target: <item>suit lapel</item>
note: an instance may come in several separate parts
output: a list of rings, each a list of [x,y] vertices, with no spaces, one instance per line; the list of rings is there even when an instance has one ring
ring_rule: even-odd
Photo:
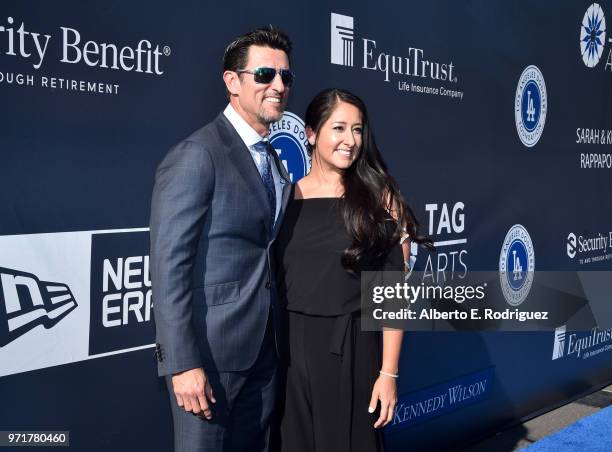
[[[271,208],[262,179],[248,149],[234,128],[222,112],[217,118],[221,138],[226,147],[230,159],[242,177],[245,182],[260,199],[261,204],[266,211],[264,216],[267,227],[269,231],[271,227]]]
[[[289,199],[289,195],[291,191],[291,182],[290,177],[285,167],[280,160],[278,155],[274,149],[271,153],[272,154],[274,162],[280,176],[281,180],[282,188],[281,203],[278,218],[276,222],[272,237],[273,241],[275,238],[283,218],[286,207]]]

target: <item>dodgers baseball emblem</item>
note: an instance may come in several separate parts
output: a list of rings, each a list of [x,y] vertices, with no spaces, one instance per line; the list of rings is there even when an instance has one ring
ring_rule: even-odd
[[[547,108],[547,96],[544,78],[540,70],[535,65],[530,65],[524,70],[519,79],[516,91],[515,100],[515,119],[517,131],[520,139],[523,144],[528,147],[533,147],[539,140],[543,132],[546,118]]]
[[[509,304],[513,306],[517,306],[524,302],[528,295],[534,278],[535,258],[533,244],[528,232],[522,225],[518,224],[511,227],[504,240],[500,255],[499,264],[499,271],[501,287],[504,297]]]
[[[270,126],[270,141],[272,146],[275,150],[290,176],[291,183],[295,183],[309,172],[311,162],[306,148],[307,141],[304,123],[297,115],[286,111],[281,119]]]

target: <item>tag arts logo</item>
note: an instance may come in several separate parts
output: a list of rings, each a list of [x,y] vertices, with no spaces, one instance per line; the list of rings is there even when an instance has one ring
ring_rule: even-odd
[[[583,332],[567,333],[566,325],[562,325],[556,329],[554,338],[553,351],[551,360],[557,360],[567,358],[587,359],[595,356],[601,353],[612,350],[612,329],[601,330],[597,327],[592,328],[591,332]]]
[[[311,161],[307,151],[307,141],[304,124],[300,117],[290,112],[285,112],[280,120],[270,126],[270,142],[289,174],[291,182],[295,183],[310,171]]]
[[[332,64],[353,67],[355,54],[362,56],[360,68],[368,70],[382,72],[385,82],[390,82],[392,76],[397,75],[401,77],[396,88],[400,91],[437,95],[462,100],[464,92],[454,88],[448,89],[448,83],[457,84],[458,80],[453,62],[443,63],[426,59],[424,50],[416,47],[409,47],[404,55],[394,55],[380,50],[376,40],[365,38],[361,38],[361,48],[355,53],[355,21],[353,17],[331,12],[330,60]],[[447,87],[440,84],[432,86],[420,85],[421,81],[446,82]],[[412,81],[407,81],[404,77],[410,77]]]
[[[580,265],[604,261],[612,259],[612,231],[606,234],[598,233],[596,235],[586,236],[581,235],[577,236],[573,233],[569,233],[567,237],[566,251],[567,255],[571,260],[578,256],[578,261]]]
[[[0,311],[0,347],[4,346],[39,325],[43,325],[46,330],[54,326],[78,306],[69,287],[65,284],[45,281],[41,281],[33,274],[0,267],[0,294],[4,312]]]
[[[452,204],[446,203],[430,203],[425,205],[425,209],[428,213],[428,236],[435,239],[434,244],[437,252],[428,254],[423,273],[423,281],[429,280],[434,283],[439,283],[457,278],[461,279],[465,278],[468,268],[466,262],[468,252],[466,247],[467,241],[465,235],[465,204],[459,201]],[[417,246],[413,243],[410,251],[416,255]]]
[[[533,244],[527,230],[521,225],[518,224],[511,227],[504,240],[501,250],[499,264],[499,270],[501,286],[504,297],[509,304],[513,306],[518,306],[527,298],[534,278],[535,261]]]
[[[546,88],[543,76],[540,70],[535,66],[531,65],[526,68],[520,76],[515,95],[515,119],[517,131],[520,139],[523,144],[528,147],[533,147],[539,140],[542,134],[546,118],[547,108],[547,97]]]

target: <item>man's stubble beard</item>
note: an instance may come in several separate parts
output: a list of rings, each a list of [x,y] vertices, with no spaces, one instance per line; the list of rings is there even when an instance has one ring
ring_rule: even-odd
[[[282,109],[278,112],[272,113],[268,113],[263,105],[260,108],[258,114],[258,119],[265,124],[269,125],[281,119],[285,110],[286,104],[284,101],[282,104]]]

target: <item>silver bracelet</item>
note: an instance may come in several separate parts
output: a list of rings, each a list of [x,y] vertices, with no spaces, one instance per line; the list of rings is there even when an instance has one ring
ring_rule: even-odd
[[[384,375],[389,377],[396,378],[396,380],[399,376],[399,374],[395,374],[389,373],[381,370],[378,372],[382,375]]]

